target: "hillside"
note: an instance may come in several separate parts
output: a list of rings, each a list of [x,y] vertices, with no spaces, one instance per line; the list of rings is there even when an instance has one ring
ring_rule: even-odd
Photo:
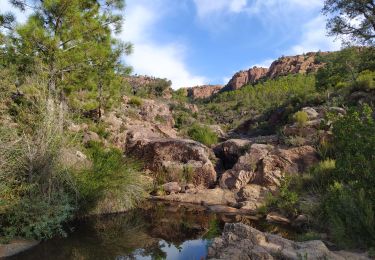
[[[203,246],[205,257],[245,259],[301,258],[368,259],[374,256],[375,236],[375,51],[373,44],[346,47],[334,52],[315,52],[278,58],[267,68],[247,68],[234,74],[226,85],[206,85],[173,90],[171,80],[150,75],[131,75],[132,68],[123,62],[124,56],[131,53],[132,45],[116,38],[122,23],[123,1],[73,1],[31,1],[33,15],[22,24],[15,25],[12,14],[0,14],[0,258],[13,255],[42,242],[32,256],[43,255],[45,245],[55,255],[54,249],[66,246],[61,257],[82,258],[106,254],[107,250],[117,258],[132,259],[141,256],[163,259],[168,255],[161,249],[167,245],[180,254],[184,246],[193,240]],[[14,1],[14,5],[22,11],[31,7],[22,1]],[[81,236],[86,239],[81,245]]]

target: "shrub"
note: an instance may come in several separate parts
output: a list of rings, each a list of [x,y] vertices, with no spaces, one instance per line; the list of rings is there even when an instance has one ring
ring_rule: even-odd
[[[297,214],[298,209],[297,209],[299,198],[298,193],[292,190],[292,179],[291,177],[287,177],[281,182],[279,194],[275,196],[270,195],[267,199],[266,206],[270,209],[276,209],[281,211],[285,214],[291,216],[293,216]]]
[[[304,137],[298,136],[292,136],[288,137],[285,141],[286,144],[293,146],[301,146],[305,145],[307,141]]]
[[[88,151],[90,157],[93,163],[92,168],[76,174],[80,198],[81,210],[84,213],[94,213],[96,214],[128,210],[145,197],[146,184],[140,177],[141,165],[133,160],[126,160],[120,150],[116,148],[104,148],[101,143],[91,142]]]
[[[295,121],[300,128],[305,126],[308,120],[308,114],[304,111],[300,111],[296,112],[293,116],[294,121]]]
[[[50,99],[47,105],[44,101],[33,106],[38,107],[39,113],[34,115],[33,129],[23,130],[21,135],[4,128],[5,135],[0,135],[0,176],[0,235],[8,238],[19,237],[38,239],[46,239],[58,234],[65,235],[63,224],[72,218],[76,207],[75,198],[75,186],[71,179],[70,170],[62,164],[62,151],[67,145],[67,140],[63,133],[61,117],[57,108]]]
[[[341,247],[353,247],[360,248],[374,246],[375,244],[375,210],[373,201],[368,197],[363,189],[357,190],[347,185],[344,185],[337,182],[331,186],[327,195],[326,195],[322,205],[322,211],[327,222],[327,226],[330,232],[330,235],[335,242]]]
[[[202,126],[195,124],[190,128],[188,130],[188,134],[192,139],[208,146],[210,146],[217,143],[218,142],[218,138],[217,134],[208,127],[206,126]]]
[[[364,106],[361,110],[351,110],[347,115],[335,122],[333,126],[333,133],[334,137],[333,144],[334,154],[336,162],[335,180],[348,184],[352,184],[359,189],[363,188],[367,195],[371,197],[375,202],[375,191],[373,188],[375,184],[375,122],[372,116],[372,109],[368,106]]]
[[[361,72],[353,85],[353,89],[356,90],[362,90],[367,91],[375,88],[375,72],[367,70],[362,72]]]
[[[135,96],[133,97],[129,100],[129,104],[132,105],[139,107],[142,106],[143,102],[144,101],[140,98]]]

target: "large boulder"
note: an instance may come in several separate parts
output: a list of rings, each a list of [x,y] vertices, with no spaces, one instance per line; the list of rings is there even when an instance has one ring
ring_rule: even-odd
[[[318,162],[318,155],[315,149],[310,146],[305,146],[290,148],[283,148],[262,144],[253,144],[247,153],[239,158],[233,168],[224,172],[220,180],[220,185],[222,188],[235,189],[240,189],[250,183],[266,186],[280,186],[280,181],[284,176],[286,174],[294,174],[303,172],[312,165]]]
[[[344,252],[333,252],[329,250],[323,242],[319,240],[303,242],[295,242],[276,235],[265,233],[241,223],[226,223],[223,233],[221,238],[215,238],[208,251],[208,259],[230,259],[234,260],[273,259],[290,259],[294,260],[303,259],[335,259],[339,260],[350,259],[370,259],[365,256],[358,254],[348,254]]]
[[[250,148],[251,143],[249,140],[241,139],[231,139],[216,145],[213,149],[215,154],[221,161],[223,165],[224,169],[231,169],[242,155]]]
[[[172,172],[176,176],[163,176],[166,178],[170,177],[176,179],[170,179],[167,181],[178,181],[182,178],[186,178],[186,181],[191,181],[195,186],[213,187],[216,181],[216,172],[210,159],[214,156],[207,147],[195,141],[169,138],[156,138],[154,139],[138,139],[135,143],[129,142],[126,148],[126,152],[142,159],[145,163],[145,167],[153,172],[162,173]],[[188,180],[187,178],[191,178],[193,180]]]

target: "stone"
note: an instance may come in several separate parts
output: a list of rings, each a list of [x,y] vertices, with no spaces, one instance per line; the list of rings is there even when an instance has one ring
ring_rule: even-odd
[[[250,148],[251,142],[247,140],[241,139],[231,139],[224,142],[220,143],[213,148],[213,150],[215,154],[221,161],[223,165],[224,169],[231,169],[238,160],[240,156],[241,156]]]
[[[266,217],[267,222],[272,223],[274,223],[288,225],[292,222],[289,219],[282,215],[276,212],[270,212],[272,213],[268,213]]]
[[[276,146],[261,144],[253,144],[248,151],[242,156],[238,160],[232,169],[225,171],[222,175],[219,182],[221,188],[234,189],[240,189],[250,183],[269,187],[270,186],[280,186],[280,181],[284,176],[286,174],[294,174],[301,173],[320,160],[315,149],[310,146],[305,146],[290,148],[281,148]]]
[[[319,114],[314,108],[310,107],[306,107],[302,108],[302,111],[306,113],[308,115],[308,119],[311,120],[317,119],[319,115]]]
[[[182,193],[174,194],[163,196],[155,196],[151,198],[155,200],[177,202],[184,203],[188,203],[202,205],[227,205],[236,203],[236,199],[234,193],[228,190],[217,188],[212,189],[200,189],[196,191],[197,192],[192,194],[190,193]]]
[[[86,146],[89,142],[93,141],[96,142],[100,142],[101,139],[100,138],[98,134],[94,132],[90,131],[86,131],[84,134],[83,138],[83,142]]]
[[[220,91],[223,87],[222,85],[204,85],[202,86],[198,86],[190,88],[187,88],[187,96],[193,99],[204,99],[209,98]]]
[[[289,259],[293,260],[304,259],[331,259],[336,260],[353,259],[369,259],[366,255],[339,251],[339,252],[330,251],[324,243],[319,240],[303,242],[295,242],[273,234],[264,233],[247,225],[240,223],[226,223],[222,236],[218,238],[215,238],[208,250],[208,259],[221,259],[242,260],[265,259],[263,260],[276,259]]]
[[[136,142],[126,149],[127,153],[142,159],[145,163],[145,168],[150,170],[153,172],[176,172],[176,169],[181,171],[179,175],[188,174],[188,178],[192,178],[192,183],[197,186],[207,187],[213,187],[216,181],[216,172],[214,166],[210,160],[213,156],[210,149],[200,143],[190,140],[167,138],[161,138],[157,139],[143,139]]]
[[[34,247],[40,243],[40,241],[31,240],[17,239],[16,239],[7,244],[0,244],[0,259],[1,259],[13,256],[20,253],[30,249]]]
[[[181,189],[180,185],[176,182],[168,182],[170,183],[166,183],[162,185],[163,190],[169,194],[179,193],[181,190]]]
[[[299,215],[293,220],[292,225],[295,227],[301,227],[307,224],[308,222],[308,217],[306,215],[300,214],[302,215]]]

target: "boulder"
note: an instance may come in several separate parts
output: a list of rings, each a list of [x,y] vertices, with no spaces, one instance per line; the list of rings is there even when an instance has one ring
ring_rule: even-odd
[[[266,218],[267,222],[272,223],[274,223],[288,225],[292,222],[289,219],[282,215],[276,212],[271,212],[267,214]]]
[[[233,168],[224,172],[220,180],[220,185],[222,188],[235,189],[240,189],[250,183],[266,186],[280,186],[280,181],[284,176],[286,174],[294,174],[303,172],[312,165],[318,162],[318,155],[315,149],[310,146],[304,146],[292,148],[281,148],[270,145],[258,144],[253,144],[247,153],[239,158]]]
[[[157,139],[140,139],[131,145],[127,147],[126,151],[130,154],[142,159],[145,163],[145,168],[150,170],[153,172],[173,172],[177,176],[186,178],[186,181],[192,181],[193,184],[197,186],[210,187],[214,186],[216,179],[216,172],[210,159],[214,156],[207,147],[197,142],[190,140],[167,138],[161,138]],[[193,180],[189,180],[190,177]]]
[[[221,161],[223,163],[224,169],[231,169],[238,160],[240,156],[241,156],[250,148],[251,142],[247,140],[241,139],[231,139],[216,145],[213,149],[213,150],[215,154]]]
[[[98,134],[94,132],[90,131],[86,131],[84,134],[83,138],[83,142],[86,146],[89,142],[93,141],[96,142],[100,142],[101,139],[100,138]]]
[[[319,115],[319,114],[314,108],[310,107],[304,107],[306,108],[302,108],[302,111],[306,113],[308,115],[308,119],[311,120],[317,119]]]
[[[176,182],[168,182],[170,183],[166,183],[162,185],[163,190],[169,194],[179,193],[181,190],[181,189],[180,185]]]
[[[293,260],[304,259],[332,259],[336,260],[353,259],[370,259],[363,255],[351,253],[337,252],[338,253],[330,251],[323,242],[319,240],[303,242],[295,242],[281,237],[281,236],[265,233],[241,223],[227,223],[224,228],[223,235],[219,238],[215,238],[208,250],[208,259],[230,259],[234,260],[273,259],[289,259]]]

